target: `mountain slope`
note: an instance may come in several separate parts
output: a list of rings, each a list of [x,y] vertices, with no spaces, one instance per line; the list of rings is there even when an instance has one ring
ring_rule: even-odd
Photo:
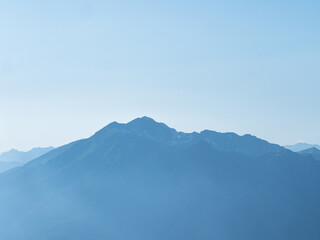
[[[295,152],[299,152],[310,148],[316,148],[320,150],[320,146],[319,145],[315,145],[304,143],[298,142],[300,143],[294,144],[296,145],[292,145],[284,146],[284,147],[290,150]]]
[[[0,156],[0,173],[15,167],[20,166],[50,151],[54,148],[52,147],[48,147],[46,148],[33,148],[32,150],[25,152],[23,152],[13,149],[7,152],[2,153]]]
[[[310,155],[315,159],[320,161],[320,150],[318,148],[312,147],[314,148],[310,148],[299,152],[300,155],[306,156]]]
[[[0,173],[4,172],[10,169],[23,165],[21,162],[11,161],[8,162],[6,161],[2,162],[0,162]]]
[[[141,118],[127,124],[112,123],[89,138],[77,141],[54,150],[28,163],[22,167],[0,174],[0,239],[15,240],[34,239],[129,239],[155,239],[222,239],[226,240],[281,239],[316,239],[319,235],[320,210],[318,206],[320,199],[319,187],[320,183],[320,163],[309,156],[303,156],[250,136],[241,137],[233,134],[203,133],[182,133],[147,118]]]

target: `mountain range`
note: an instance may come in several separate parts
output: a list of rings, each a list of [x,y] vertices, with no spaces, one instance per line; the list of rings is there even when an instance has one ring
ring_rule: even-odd
[[[204,240],[210,239],[225,240],[299,240],[303,239],[318,240],[320,235],[320,162],[309,154],[300,154],[250,135],[239,136],[233,133],[220,133],[208,130],[190,133],[183,133],[147,117],[142,117],[125,124],[114,122],[108,125],[89,138],[79,140],[55,149],[19,167],[0,174],[0,239],[13,240],[97,239],[124,240],[161,240],[165,239]]]
[[[316,149],[320,150],[320,146],[319,145],[304,143],[300,142],[298,143],[293,145],[289,145],[285,146],[284,147],[290,150],[295,152],[299,152],[307,149],[314,148],[318,148]]]
[[[53,147],[47,147],[45,148],[34,148],[29,151],[24,152],[13,149],[7,152],[2,153],[0,156],[0,173],[8,170],[15,167],[21,166],[26,163],[54,149]]]

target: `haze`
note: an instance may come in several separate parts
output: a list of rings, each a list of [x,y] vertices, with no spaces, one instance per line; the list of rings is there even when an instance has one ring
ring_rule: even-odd
[[[26,150],[36,146],[58,146],[80,138],[87,137],[111,121],[126,122],[138,116],[148,115],[182,131],[209,129],[224,132],[249,133],[279,144],[290,144],[300,141],[319,144],[320,89],[320,28],[319,1],[227,1],[130,1],[21,1],[13,0],[0,2],[0,117],[0,152],[14,148]]]

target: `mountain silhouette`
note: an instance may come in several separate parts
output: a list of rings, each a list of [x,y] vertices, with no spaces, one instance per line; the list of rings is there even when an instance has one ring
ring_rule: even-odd
[[[319,145],[304,143],[300,142],[294,145],[290,145],[284,146],[286,148],[290,150],[295,152],[299,152],[310,148],[316,148],[320,150],[320,146]]]
[[[310,155],[315,159],[320,161],[320,150],[317,148],[313,147],[308,149],[307,149],[299,152],[299,154],[303,155],[304,156]]]
[[[20,166],[21,166],[29,161],[34,159],[52,150],[54,148],[52,147],[47,147],[45,148],[34,148],[29,151],[25,152],[19,151],[15,149],[13,149],[7,152],[2,153],[0,156],[0,173],[15,167]]]
[[[150,118],[142,117],[125,124],[113,122],[87,139],[82,139],[53,150],[21,167],[0,174],[0,239],[13,240],[95,239],[130,240],[190,239],[256,240],[301,239],[316,240],[320,234],[320,187],[320,162],[309,155],[303,156],[250,135],[239,136],[233,133],[220,133],[206,130],[199,133],[182,133]]]
[[[274,153],[284,151],[284,149],[278,145],[268,143],[268,142],[250,135],[240,136],[234,133],[220,133],[208,130],[205,130],[199,133],[195,132],[189,133],[178,132],[174,129],[169,127],[163,123],[159,123],[148,117],[141,117],[143,118],[138,118],[126,124],[121,124],[114,122],[110,124],[95,134],[93,138],[101,137],[105,140],[112,131],[115,131],[133,135],[164,143],[173,146],[191,146],[199,141],[203,141],[209,144],[214,149],[220,151],[235,152],[251,156],[257,156],[272,152]]]

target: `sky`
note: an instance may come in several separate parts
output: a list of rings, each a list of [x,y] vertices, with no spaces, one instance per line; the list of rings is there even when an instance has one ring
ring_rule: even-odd
[[[78,139],[88,137],[112,121],[125,122],[146,115],[181,131],[189,132],[209,129],[221,132],[235,132],[241,135],[248,133],[281,145],[293,144],[299,141],[320,144],[320,2],[315,0],[267,0],[255,1],[171,0],[153,1],[59,0],[52,1],[34,0],[0,0],[0,153],[13,148],[25,150],[41,146],[59,146]]]

